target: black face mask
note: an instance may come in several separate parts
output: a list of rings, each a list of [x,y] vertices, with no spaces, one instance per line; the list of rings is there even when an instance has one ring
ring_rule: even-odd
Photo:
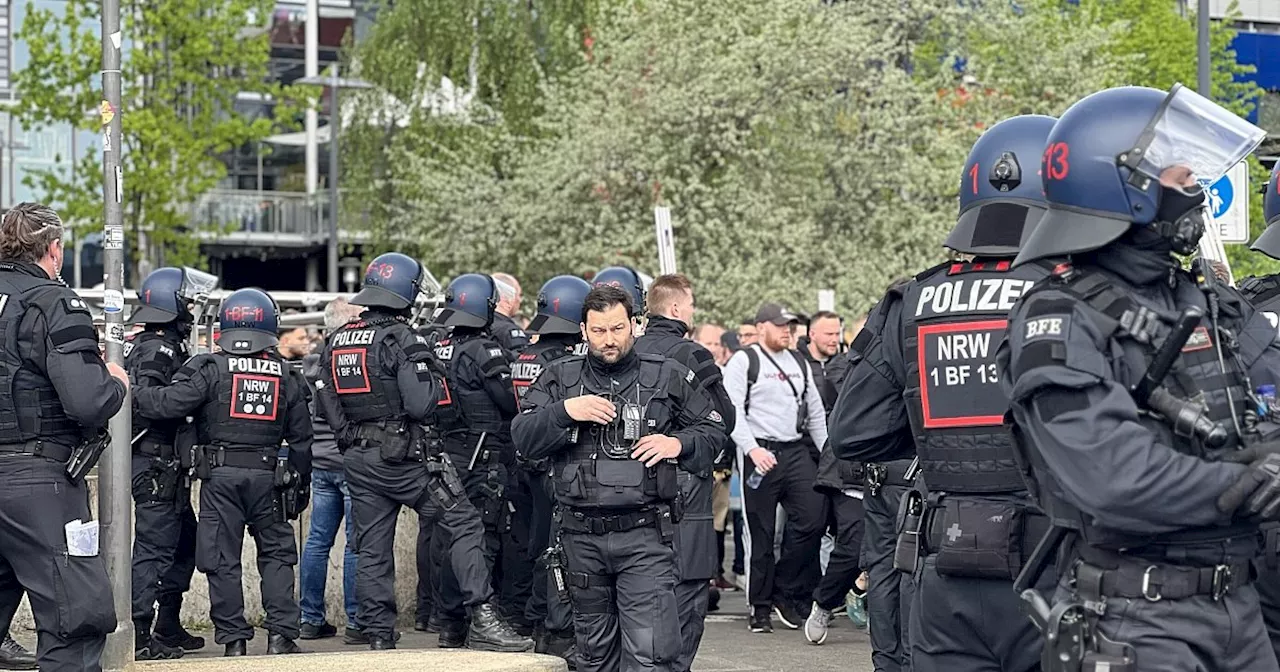
[[[1161,186],[1160,203],[1154,227],[1161,235],[1169,241],[1172,251],[1182,255],[1188,255],[1195,251],[1206,227],[1204,206],[1205,195],[1202,187],[1198,185],[1189,191]]]

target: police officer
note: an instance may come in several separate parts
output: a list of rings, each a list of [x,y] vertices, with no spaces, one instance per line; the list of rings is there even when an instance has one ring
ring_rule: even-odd
[[[1038,631],[1020,612],[1021,602],[1010,587],[1020,565],[1048,529],[1047,521],[1028,498],[1002,418],[1007,407],[995,374],[995,355],[1008,313],[1018,297],[1051,272],[1046,262],[1011,268],[1012,259],[1045,210],[1036,166],[1056,119],[1032,114],[1008,119],[987,130],[973,147],[961,173],[959,220],[943,246],[970,257],[970,261],[941,263],[891,291],[879,307],[883,325],[857,342],[865,358],[853,372],[861,384],[846,388],[837,408],[841,452],[873,461],[906,428],[913,436],[924,487],[908,492],[906,535],[917,541],[916,549],[905,543],[894,561],[900,570],[917,573],[909,626],[912,670],[920,672],[998,669],[1025,672],[1039,669],[1041,641]]]
[[[434,433],[426,431],[422,424],[436,421],[438,407],[453,401],[442,384],[439,367],[425,338],[415,333],[408,323],[409,312],[422,288],[424,270],[416,260],[396,252],[377,256],[366,270],[364,287],[350,302],[367,308],[360,318],[336,330],[329,338],[322,361],[327,363],[319,394],[332,396],[321,406],[341,445],[349,445],[343,459],[357,527],[359,622],[373,650],[395,648],[396,597],[394,587],[394,541],[397,513],[402,506],[412,507],[420,516],[439,520],[450,539],[448,562],[471,612],[471,624],[466,643],[470,648],[501,651],[526,651],[534,642],[516,635],[500,618],[491,600],[492,588],[483,550],[483,524]],[[472,298],[483,302],[487,294]]]
[[[240,289],[225,298],[220,309],[219,352],[194,356],[177,373],[168,386],[139,386],[134,395],[135,413],[150,420],[169,420],[195,416],[195,455],[191,461],[201,484],[195,565],[209,577],[210,616],[215,628],[215,641],[225,646],[224,656],[244,656],[255,629],[245,620],[240,559],[246,526],[256,542],[269,654],[301,653],[298,644],[300,611],[294,592],[297,547],[281,496],[294,497],[305,505],[309,498],[313,430],[308,405],[309,387],[299,371],[286,365],[276,350],[279,312],[274,300],[260,289]],[[285,492],[290,483],[302,486]]]
[[[514,467],[514,453],[510,438],[510,422],[517,410],[507,353],[489,333],[500,296],[492,276],[467,273],[453,280],[447,290],[444,310],[435,319],[439,324],[453,328],[450,336],[435,343],[435,354],[446,369],[444,398],[437,413],[436,426],[443,434],[445,450],[451,459],[473,505],[480,511],[484,529],[484,555],[491,576],[501,571],[502,536],[508,520],[506,493],[509,468]],[[464,605],[457,578],[448,564],[442,562],[440,580],[441,648],[463,647],[467,633]],[[518,603],[521,621],[526,598]]]
[[[608,285],[614,286],[627,293],[631,301],[632,316],[638,320],[644,315],[646,301],[646,287],[644,279],[639,272],[630,267],[622,266],[615,266],[602,269],[593,276],[592,281],[593,286]]]
[[[1061,575],[1053,607],[1074,616],[1051,621],[1061,629],[1057,643],[1087,641],[1098,664],[1118,669],[1278,670],[1251,582],[1250,562],[1258,553],[1259,521],[1280,519],[1280,453],[1259,440],[1250,381],[1273,384],[1280,362],[1274,327],[1232,289],[1217,285],[1212,274],[1183,272],[1175,255],[1193,252],[1210,218],[1198,180],[1211,183],[1255,148],[1265,133],[1180,85],[1169,92],[1135,87],[1109,89],[1084,98],[1067,110],[1049,135],[1041,165],[1048,210],[1018,255],[1017,264],[1069,254],[1073,257],[1023,297],[1011,313],[1007,338],[998,355],[1002,386],[1010,399],[1020,457],[1030,462],[1038,496],[1056,531],[1069,530],[1061,551]],[[1095,630],[1099,637],[1084,640],[1082,630]]]
[[[689,671],[702,639],[709,602],[710,582],[716,575],[718,557],[712,507],[712,472],[709,464],[705,471],[694,473],[681,469],[677,472],[684,509],[676,537],[678,582],[676,589],[683,638],[682,653],[676,668],[677,672]],[[671,358],[694,372],[696,386],[710,397],[716,412],[728,431],[732,431],[736,417],[733,405],[724,388],[721,370],[708,350],[688,337],[695,308],[693,289],[689,279],[680,273],[656,277],[647,294],[647,311],[649,316],[644,335],[636,341],[635,352]]]
[[[606,285],[593,288],[584,301],[582,320],[590,355],[565,357],[547,366],[522,399],[520,413],[511,427],[520,452],[530,459],[553,458],[554,488],[561,508],[561,536],[567,568],[565,579],[573,604],[579,670],[674,670],[681,655],[674,554],[671,545],[679,515],[679,489],[674,461],[680,460],[688,472],[704,472],[725,439],[724,426],[706,394],[694,387],[695,374],[673,360],[635,353],[631,299],[619,288]]]
[[[526,605],[526,619],[535,625],[535,652],[565,657],[572,667],[575,663],[573,624],[569,605],[560,599],[544,556],[556,534],[553,528],[553,510],[555,495],[551,480],[549,459],[529,460],[517,451],[518,466],[527,473],[532,492],[531,525],[527,561],[536,567],[532,593]],[[537,297],[537,313],[530,323],[529,331],[538,335],[538,341],[518,356],[512,367],[512,378],[517,398],[521,400],[546,367],[565,356],[586,354],[586,347],[582,340],[580,324],[583,303],[592,286],[577,276],[562,275],[553,278],[543,285]]]
[[[103,363],[88,305],[56,279],[63,262],[63,224],[55,211],[37,203],[19,203],[6,212],[0,224],[0,335],[0,382],[5,390],[0,399],[0,507],[0,603],[19,600],[22,590],[28,593],[39,635],[37,653],[40,669],[56,671],[99,670],[106,635],[117,625],[104,560],[95,552],[69,548],[66,524],[91,519],[84,481],[67,479],[66,465],[76,447],[99,432],[124,403],[129,377],[119,365]]]
[[[180,623],[181,604],[195,569],[196,521],[189,488],[174,444],[182,420],[150,420],[136,413],[133,421],[132,470],[135,523],[132,576],[132,607],[136,641],[135,657],[140,660],[179,658],[185,650],[203,649],[205,639],[188,634]],[[131,323],[144,325],[143,330],[127,338],[124,348],[126,367],[137,387],[167,386],[188,358],[187,341],[194,320],[187,303],[193,299],[184,269],[168,267],[155,270],[144,280],[137,294],[142,305],[131,314]],[[160,606],[153,636],[151,630],[158,600]]]
[[[530,346],[530,340],[526,332],[513,318],[519,312],[522,299],[521,286],[515,277],[506,273],[496,273],[491,276],[498,288],[500,298],[495,309],[490,331],[493,338],[508,352],[509,358],[513,359]]]

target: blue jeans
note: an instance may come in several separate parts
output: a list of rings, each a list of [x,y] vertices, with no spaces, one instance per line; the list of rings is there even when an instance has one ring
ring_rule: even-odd
[[[358,629],[355,583],[357,560],[355,549],[354,519],[351,514],[351,501],[343,472],[315,469],[311,475],[312,484],[311,525],[305,544],[300,566],[301,622],[316,625],[326,623],[325,594],[329,554],[335,540],[339,523],[346,519],[346,543],[343,567],[343,585],[344,607],[347,617],[347,627]]]

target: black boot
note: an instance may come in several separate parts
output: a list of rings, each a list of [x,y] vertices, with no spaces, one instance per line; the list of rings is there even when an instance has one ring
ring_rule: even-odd
[[[495,607],[487,602],[472,606],[471,622],[467,642],[468,648],[485,651],[508,652],[524,652],[533,648],[534,643],[531,639],[518,635],[499,617]]]
[[[0,644],[0,669],[15,670],[37,670],[37,658],[16,641],[6,632],[3,640]]]
[[[166,598],[167,604],[160,604],[158,608],[154,634],[152,639],[172,648],[180,648],[186,651],[192,651],[202,649],[205,645],[205,638],[193,635],[184,629],[180,621],[181,601],[180,597],[175,603],[172,599]]]
[[[393,650],[397,648],[394,639],[387,639],[375,636],[369,638],[370,650]]]
[[[453,621],[449,620],[440,623],[438,639],[438,647],[448,649],[466,647],[468,627],[466,621]]]
[[[548,631],[546,654],[566,658],[570,654],[574,652],[576,640],[573,630],[556,632],[554,631]]]
[[[247,651],[246,640],[234,640],[226,644],[225,647],[224,657],[230,657],[247,656]]]
[[[135,631],[135,659],[140,660],[168,660],[181,658],[185,652],[180,648],[170,647],[154,639],[148,630],[144,627]]]
[[[267,653],[270,655],[295,654],[303,652],[301,648],[297,645],[295,641],[283,635],[272,632],[268,634],[268,646]]]

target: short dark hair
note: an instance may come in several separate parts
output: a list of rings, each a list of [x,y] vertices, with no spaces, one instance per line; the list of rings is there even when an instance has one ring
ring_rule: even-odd
[[[822,319],[835,319],[838,321],[842,319],[837,313],[830,311],[822,310],[814,313],[809,319],[808,323],[810,326],[814,323]]]
[[[604,312],[617,305],[622,305],[626,310],[628,315],[632,314],[633,306],[629,294],[617,286],[611,285],[596,285],[589,291],[584,300],[582,314],[582,322],[586,324],[588,312]]]

